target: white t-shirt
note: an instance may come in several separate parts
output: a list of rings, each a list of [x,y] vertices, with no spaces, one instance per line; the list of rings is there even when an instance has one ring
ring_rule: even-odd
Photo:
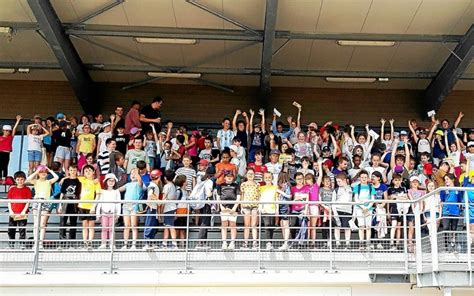
[[[177,196],[176,192],[176,188],[174,184],[170,182],[170,183],[165,184],[163,188],[163,200],[176,200]],[[171,211],[176,210],[177,206],[176,203],[167,203],[164,205],[163,212],[165,213]]]
[[[99,138],[101,140],[101,144],[99,148],[99,153],[103,152],[103,151],[107,150],[106,143],[107,139],[111,138],[112,136],[112,132],[102,132],[98,135],[98,140]]]
[[[376,171],[380,172],[383,175],[381,176],[386,176],[386,172],[385,168],[378,166],[380,167],[375,167],[370,166],[365,168],[369,175],[369,179],[373,178],[372,177],[372,174]]]
[[[474,170],[474,155],[473,153],[465,152],[464,151],[464,155],[469,164],[468,172],[469,171],[470,171]]]
[[[268,172],[272,173],[273,177],[272,182],[273,185],[277,185],[278,181],[278,176],[282,170],[282,164],[278,162],[274,164],[270,162],[269,162],[264,165],[267,167]]]
[[[42,151],[42,143],[44,135],[28,135],[28,150],[31,151]]]
[[[417,146],[418,148],[418,153],[427,152],[427,153],[431,153],[431,149],[430,142],[426,139],[419,139]]]
[[[220,147],[217,147],[221,150],[224,150],[224,148],[229,147],[232,143],[232,141],[234,137],[235,136],[233,131],[229,129],[230,130],[225,131],[222,129],[218,131],[217,136],[220,142]]]

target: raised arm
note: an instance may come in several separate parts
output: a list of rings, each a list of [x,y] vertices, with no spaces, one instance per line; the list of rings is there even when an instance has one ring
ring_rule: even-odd
[[[456,129],[464,116],[464,113],[462,112],[460,112],[454,124],[454,128]]]
[[[22,116],[21,115],[17,115],[16,117],[16,121],[14,126],[12,130],[12,136],[15,136],[18,126],[22,118]]]
[[[262,110],[258,112],[261,116],[261,129],[264,134],[266,133],[266,127],[265,116],[265,112],[266,111]]]
[[[390,125],[390,141],[393,141],[394,137],[394,119],[390,119],[389,121]]]
[[[247,127],[247,131],[250,133],[254,132],[253,131],[253,120],[255,113],[251,108],[249,111],[250,114],[250,118],[249,123]]]
[[[236,124],[238,116],[242,113],[240,109],[237,109],[234,115],[232,122],[232,127],[233,131],[236,131],[237,130],[237,126]]]
[[[250,123],[250,122],[249,118],[246,112],[242,112],[242,116],[244,117],[245,121],[245,130],[248,131],[248,127]]]
[[[370,136],[369,131],[370,133],[370,128],[369,124],[366,124],[365,127],[366,132],[367,136],[367,143],[370,143],[372,137]]]
[[[380,122],[381,124],[381,136],[383,140],[384,134],[384,128],[386,121],[384,118],[381,118]]]
[[[418,141],[418,136],[416,134],[415,129],[414,131],[411,121],[412,120],[408,120],[408,126],[410,130],[410,131],[413,135],[413,137],[415,141],[416,144]]]
[[[405,154],[405,161],[404,165],[407,170],[408,170],[410,162],[410,150],[407,142],[404,142]]]
[[[436,129],[438,125],[438,123],[436,120],[432,125],[427,138],[430,142],[433,136],[434,132]]]
[[[333,156],[333,157],[335,160],[338,154],[339,156],[340,148],[334,136],[335,135],[330,134],[330,137],[334,147]]]
[[[320,186],[322,182],[323,174],[322,161],[318,160],[318,177],[317,182],[318,186]]]
[[[397,140],[395,140],[392,144],[391,158],[390,161],[390,168],[394,169],[396,165],[395,160],[395,156],[399,141]]]
[[[357,143],[357,142],[355,138],[355,133],[354,131],[355,129],[354,125],[350,125],[351,131],[351,137],[353,141],[354,145]]]
[[[52,177],[53,175],[53,178],[49,180],[50,184],[54,184],[59,178],[59,176],[53,171],[49,168],[47,167],[48,172],[51,173]]]
[[[300,128],[301,128],[301,123],[300,121],[301,117],[301,113],[302,107],[301,105],[296,108],[298,108],[297,121],[297,127]]]

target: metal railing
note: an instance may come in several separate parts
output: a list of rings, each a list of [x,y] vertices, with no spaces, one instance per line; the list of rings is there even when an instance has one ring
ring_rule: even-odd
[[[335,215],[331,212],[321,210],[344,204],[357,208],[358,203],[314,202],[305,203],[310,209],[307,214],[282,216],[251,211],[226,213],[218,212],[218,207],[237,203],[229,201],[178,201],[184,208],[183,214],[156,212],[148,208],[145,213],[139,214],[110,213],[107,218],[112,220],[99,219],[95,213],[84,214],[73,211],[59,213],[46,211],[57,205],[64,208],[82,201],[66,200],[29,200],[31,210],[27,221],[12,217],[6,212],[0,213],[0,222],[8,217],[10,225],[0,223],[0,270],[23,270],[35,274],[43,270],[102,270],[108,273],[129,269],[168,269],[186,271],[203,269],[292,270],[300,269],[333,271],[344,270],[365,270],[375,273],[417,274],[447,270],[466,271],[472,273],[472,239],[470,235],[469,210],[473,205],[465,198],[461,205],[464,209],[464,217],[449,217],[460,221],[457,229],[438,231],[436,224],[443,218],[432,206],[427,221],[423,221],[422,214],[416,204],[444,190],[470,191],[474,188],[441,188],[415,201],[376,201],[375,208],[377,203],[405,205],[413,208],[413,214],[404,212],[398,217],[399,224],[391,225],[395,217],[390,217],[386,227],[382,228],[364,215],[343,214]],[[179,203],[175,201],[120,201],[121,206],[141,208],[147,204],[161,209],[165,205]],[[256,202],[257,206],[293,206],[294,202]],[[9,202],[20,203],[26,200],[0,200],[0,208],[5,208]],[[21,240],[13,236],[13,229],[25,231]],[[223,221],[230,224],[226,232],[227,240],[223,241]],[[90,231],[84,232],[85,221],[92,221]],[[197,212],[191,207],[202,203],[206,205]],[[96,234],[91,238],[84,241],[84,235]],[[89,201],[95,205],[111,202]],[[364,229],[360,223],[365,221],[370,225]],[[236,202],[243,206],[250,202]],[[132,225],[136,216],[138,225]],[[370,239],[361,237],[369,233]],[[359,224],[359,229],[354,228],[354,224]],[[317,234],[308,239],[308,234]],[[100,220],[107,225],[94,222]],[[388,219],[379,215],[378,219]],[[124,231],[130,234],[124,237]]]

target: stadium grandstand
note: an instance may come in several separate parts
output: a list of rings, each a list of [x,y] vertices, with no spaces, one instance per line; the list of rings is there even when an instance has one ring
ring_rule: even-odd
[[[32,294],[61,294],[234,295],[246,293],[264,295],[473,295],[474,291],[474,46],[474,0],[0,0],[0,294],[5,295]]]

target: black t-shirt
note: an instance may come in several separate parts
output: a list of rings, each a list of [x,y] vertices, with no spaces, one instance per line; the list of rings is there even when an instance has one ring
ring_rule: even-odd
[[[241,140],[241,146],[247,149],[248,142],[247,140],[248,136],[246,131],[243,131],[237,130],[236,135],[235,137]]]
[[[251,148],[252,146],[255,148],[262,148],[262,150],[265,146],[265,138],[266,134],[262,132],[258,133],[252,132],[250,136],[251,144]]]
[[[143,107],[140,113],[141,114],[142,114],[148,119],[152,119],[161,118],[161,112],[158,110],[153,109],[151,105],[146,105],[148,106]],[[151,129],[149,123],[144,123],[146,124],[142,124],[143,132],[144,132]],[[159,123],[153,123],[158,134],[161,130],[161,124]]]
[[[127,147],[129,142],[129,135],[123,134],[125,135],[115,135],[114,140],[115,138],[116,144],[116,150],[120,152],[124,155],[125,155],[127,151]]]
[[[55,145],[55,147],[60,146],[68,147],[72,146],[70,145],[72,134],[70,130],[64,130],[60,129],[55,131],[54,131],[52,135],[53,142]]]
[[[61,188],[61,193],[64,194],[64,199],[75,199],[75,200],[79,199],[81,191],[81,184],[79,180],[77,179],[72,179],[66,178],[68,179],[64,179]]]
[[[218,195],[220,196],[220,200],[225,201],[232,201],[237,199],[237,195],[240,195],[240,189],[238,184],[234,183],[229,184],[225,183],[224,184],[218,185],[217,190]],[[235,204],[223,204],[223,207],[228,208],[232,208]]]

